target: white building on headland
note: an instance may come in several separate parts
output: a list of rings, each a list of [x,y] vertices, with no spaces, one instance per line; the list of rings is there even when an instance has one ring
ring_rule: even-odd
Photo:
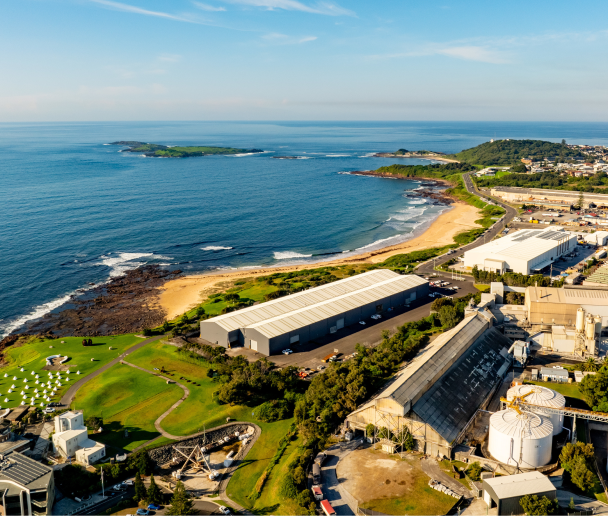
[[[96,442],[88,438],[88,431],[84,423],[82,412],[74,411],[70,411],[55,417],[55,432],[52,437],[54,450],[64,457],[68,457],[75,456],[77,461],[83,464],[88,465],[93,464],[105,456],[105,445]]]
[[[564,231],[562,227],[538,230],[534,229],[518,231],[465,252],[464,257],[464,267],[469,270],[476,266],[481,270],[489,271],[501,274],[508,272],[513,272],[527,275],[535,273],[550,265],[560,257],[576,248],[577,242],[577,235],[573,233]]]

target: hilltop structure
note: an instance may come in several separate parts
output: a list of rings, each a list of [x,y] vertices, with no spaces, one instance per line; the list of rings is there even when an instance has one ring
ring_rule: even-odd
[[[87,428],[84,424],[83,417],[83,413],[78,411],[70,411],[55,417],[55,432],[52,437],[54,451],[65,457],[75,456],[76,460],[81,463],[87,465],[93,464],[105,456],[105,445],[94,441],[89,438]]]

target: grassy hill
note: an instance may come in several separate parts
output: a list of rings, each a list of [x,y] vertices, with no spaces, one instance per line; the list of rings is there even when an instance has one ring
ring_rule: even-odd
[[[257,153],[264,152],[259,149],[247,149],[223,147],[203,146],[178,146],[170,147],[162,145],[146,143],[134,141],[120,141],[118,142],[113,142],[112,145],[122,145],[130,147],[122,152],[134,152],[143,153],[147,156],[156,157],[185,157],[215,155],[229,155],[234,154]]]
[[[519,162],[523,158],[528,158],[541,159],[547,157],[557,157],[565,160],[571,158],[584,157],[584,154],[578,150],[570,148],[566,145],[538,140],[500,140],[492,142],[487,142],[473,148],[465,150],[451,156],[459,161],[472,164],[488,166],[495,165],[513,165]]]

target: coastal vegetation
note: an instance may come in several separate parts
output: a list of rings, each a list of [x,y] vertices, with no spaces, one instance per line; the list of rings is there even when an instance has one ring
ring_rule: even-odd
[[[494,282],[501,282],[509,286],[525,287],[537,285],[540,286],[546,286],[561,287],[563,284],[563,280],[553,281],[548,277],[541,274],[525,275],[520,273],[506,272],[502,275],[495,272],[482,270],[475,266],[473,266],[472,273],[475,283],[484,284],[488,284]]]
[[[587,157],[580,150],[574,149],[563,143],[559,144],[540,140],[513,140],[507,139],[484,143],[473,148],[464,150],[449,157],[464,163],[486,166],[514,165],[521,162],[521,158],[539,160],[548,157],[555,157],[563,162],[569,159]]]
[[[608,188],[608,175],[604,172],[600,172],[590,177],[586,177],[564,176],[549,172],[530,174],[512,173],[501,177],[489,178],[479,178],[475,180],[479,187],[490,188],[498,186],[532,188],[541,188],[550,189],[571,190],[594,193],[606,193],[606,188]]]
[[[129,147],[122,152],[133,152],[142,153],[147,156],[154,157],[167,157],[176,158],[213,155],[226,155],[256,153],[264,152],[259,149],[247,149],[226,147],[204,146],[168,146],[157,144],[153,144],[135,141],[117,141],[110,145],[120,145]]]

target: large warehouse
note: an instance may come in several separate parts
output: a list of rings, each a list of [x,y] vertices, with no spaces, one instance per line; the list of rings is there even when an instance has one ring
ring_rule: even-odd
[[[401,275],[386,269],[378,269],[328,284],[209,319],[201,322],[201,338],[211,342],[223,345],[238,343],[266,355],[276,354],[296,343],[304,343],[337,331],[385,310],[410,303],[421,297],[427,296],[429,292],[428,282],[415,275]]]
[[[568,208],[573,205],[578,205],[580,195],[579,191],[556,190],[531,188],[496,186],[491,189],[491,195],[501,198],[508,202],[521,203]],[[595,206],[599,208],[608,208],[608,195],[604,194],[598,194],[585,192],[583,200],[584,207],[587,208]]]
[[[512,342],[493,327],[493,315],[482,309],[469,315],[454,328],[442,334],[426,347],[393,378],[374,397],[347,416],[346,423],[349,428],[366,431],[367,425],[372,424],[378,429],[388,429],[391,436],[403,436],[408,432],[412,434],[418,451],[434,456],[451,456],[451,451],[458,442],[458,438],[478,409],[486,404],[495,385],[501,381],[511,362],[507,352]],[[393,451],[400,451],[398,441],[382,447],[392,446]]]
[[[539,271],[548,266],[564,254],[573,250],[577,244],[577,234],[567,232],[560,228],[538,230],[524,230],[518,231],[468,251],[464,255],[464,266],[469,270],[476,266],[480,269],[497,273],[514,272],[527,275]]]

